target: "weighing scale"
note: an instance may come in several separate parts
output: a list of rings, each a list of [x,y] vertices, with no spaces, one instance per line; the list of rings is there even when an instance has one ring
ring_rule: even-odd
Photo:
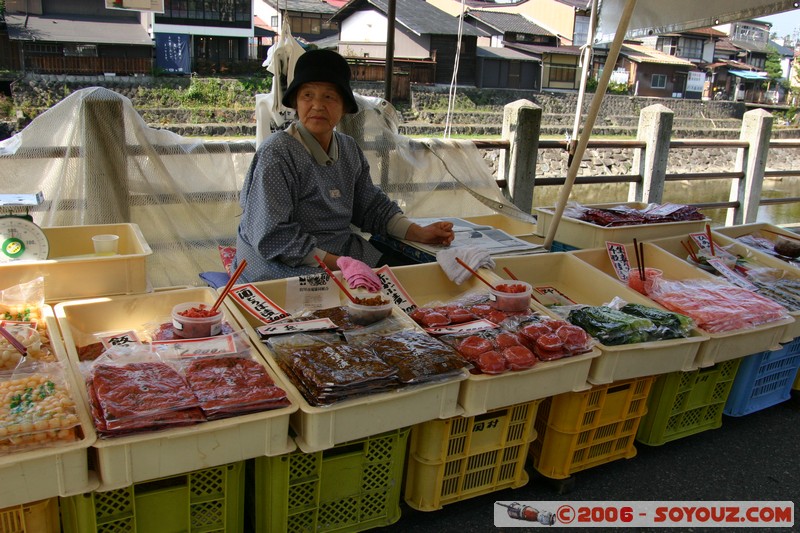
[[[0,194],[0,207],[9,207],[9,213],[0,213],[0,265],[18,261],[33,261],[47,259],[49,252],[49,243],[47,237],[41,228],[35,223],[28,211],[30,207],[40,205],[43,201],[42,192],[35,194]],[[25,207],[25,214],[13,214],[13,207]]]

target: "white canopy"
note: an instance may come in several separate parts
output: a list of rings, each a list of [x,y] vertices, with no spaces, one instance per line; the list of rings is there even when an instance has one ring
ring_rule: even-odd
[[[800,7],[800,0],[590,0],[587,5],[592,6],[592,14],[597,16],[594,43],[611,42],[605,63],[611,67],[603,69],[582,130],[572,155],[572,162],[557,201],[553,218],[544,241],[544,247],[549,250],[552,244],[572,188],[614,66],[624,39],[712,26],[739,20],[744,20],[786,11]],[[576,133],[581,109],[581,93],[576,114]],[[584,70],[588,65],[584,61]]]
[[[637,0],[625,37],[632,38],[712,26],[734,21],[746,20],[798,8],[800,3],[796,0]],[[620,19],[626,4],[625,0],[599,0],[598,23],[595,39],[597,43],[609,42],[613,40]]]

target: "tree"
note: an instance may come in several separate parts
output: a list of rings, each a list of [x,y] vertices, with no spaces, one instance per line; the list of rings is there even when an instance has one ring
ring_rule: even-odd
[[[781,63],[781,56],[775,47],[770,46],[768,49],[765,65],[765,69],[768,77],[769,77],[768,88],[772,85],[773,82],[779,82],[783,77],[783,69]]]

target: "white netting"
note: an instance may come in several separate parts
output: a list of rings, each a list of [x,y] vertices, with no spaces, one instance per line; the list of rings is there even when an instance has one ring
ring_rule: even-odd
[[[255,149],[252,140],[235,143],[211,143],[148,127],[126,97],[101,87],[78,90],[44,113],[17,135],[0,143],[0,190],[5,193],[43,193],[46,203],[31,212],[35,222],[44,227],[131,222],[137,224],[154,253],[146,260],[151,286],[202,285],[199,272],[223,270],[217,246],[234,246],[240,211],[237,197]],[[450,216],[465,217],[497,212],[531,221],[530,215],[523,213],[503,197],[479,151],[471,141],[412,140],[397,133],[398,117],[393,107],[383,100],[356,95],[361,112],[346,117],[339,129],[357,138],[371,163],[373,179],[412,217]]]

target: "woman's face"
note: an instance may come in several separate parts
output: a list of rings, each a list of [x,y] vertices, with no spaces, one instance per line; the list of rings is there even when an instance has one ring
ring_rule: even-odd
[[[326,151],[331,140],[333,130],[345,113],[343,100],[335,84],[327,82],[310,82],[300,86],[296,94],[296,110],[300,121],[305,127],[320,143]]]

